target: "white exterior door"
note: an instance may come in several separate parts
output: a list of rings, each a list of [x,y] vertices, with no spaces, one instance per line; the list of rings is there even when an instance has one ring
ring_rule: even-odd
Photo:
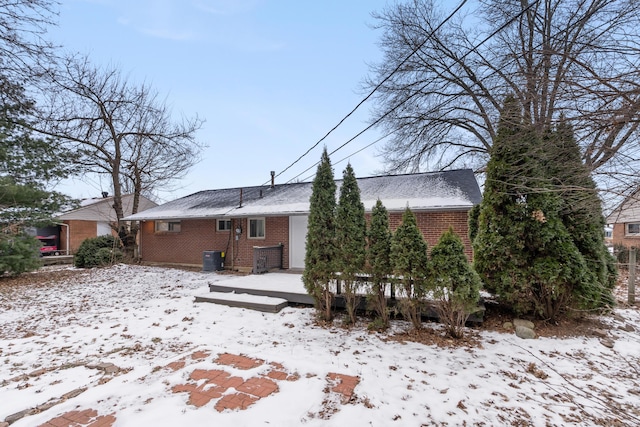
[[[308,216],[289,216],[289,242],[290,246],[289,251],[289,268],[304,269],[305,250],[307,229],[308,225]]]

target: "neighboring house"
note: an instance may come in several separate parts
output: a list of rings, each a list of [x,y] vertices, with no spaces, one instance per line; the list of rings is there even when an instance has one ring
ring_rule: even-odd
[[[190,265],[202,265],[204,251],[225,251],[225,267],[242,271],[255,270],[254,254],[262,247],[277,247],[282,249],[282,269],[304,269],[306,236],[312,183],[306,182],[257,187],[224,189],[201,191],[125,218],[125,220],[140,220],[139,252],[142,262]],[[467,169],[442,172],[358,178],[361,198],[368,216],[379,197],[389,212],[391,229],[396,229],[407,206],[416,214],[418,225],[431,248],[441,236],[451,225],[464,242],[467,254],[471,259],[472,251],[468,235],[468,211],[481,201],[481,193],[473,172]],[[342,181],[337,181],[338,190]]]
[[[113,207],[113,196],[104,196],[106,197],[87,199],[83,200],[80,208],[59,215],[54,218],[57,223],[62,223],[60,233],[60,248],[62,252],[66,252],[69,247],[69,253],[75,253],[83,241],[88,238],[93,238],[103,235],[117,235],[112,226],[116,226],[117,220],[115,211]],[[123,212],[125,216],[132,214],[133,202],[133,194],[122,195]],[[144,196],[140,196],[138,211],[149,209],[158,205]]]
[[[613,227],[611,242],[615,245],[621,244],[628,247],[640,247],[640,190],[637,190],[625,199],[606,219],[606,223]]]

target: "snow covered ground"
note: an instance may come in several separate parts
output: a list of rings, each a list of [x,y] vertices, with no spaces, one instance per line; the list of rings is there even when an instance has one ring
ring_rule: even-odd
[[[17,418],[12,427],[43,425],[72,411],[95,410],[107,425],[122,426],[310,426],[533,425],[537,426],[596,425],[640,425],[640,315],[637,309],[617,309],[615,317],[604,318],[613,347],[604,346],[600,337],[518,339],[513,333],[480,331],[480,345],[442,347],[390,339],[393,334],[409,328],[405,322],[394,322],[392,331],[384,334],[367,332],[365,324],[351,329],[316,327],[313,309],[287,307],[276,315],[206,303],[194,303],[194,296],[208,292],[207,284],[222,280],[269,281],[279,278],[289,286],[301,276],[273,274],[246,277],[154,267],[119,265],[109,268],[60,275],[61,267],[51,267],[53,282],[0,287],[0,421]],[[247,409],[223,409],[224,396],[243,395],[256,378],[268,378],[275,388],[262,395],[254,391]],[[244,356],[256,364],[247,368],[222,363],[222,355]],[[237,379],[236,385],[219,388],[207,378],[213,372]],[[339,377],[356,378],[352,394],[339,391]],[[439,329],[438,325],[426,324],[427,328]]]

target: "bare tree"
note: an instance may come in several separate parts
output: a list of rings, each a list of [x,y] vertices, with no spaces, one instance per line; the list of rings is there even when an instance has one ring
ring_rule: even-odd
[[[403,59],[410,57],[377,92],[377,105],[374,120],[381,118],[381,125],[395,135],[382,151],[390,171],[418,170],[422,167],[443,168],[462,165],[482,168],[495,138],[500,106],[508,94],[514,94],[525,113],[524,119],[540,134],[550,130],[562,114],[571,123],[581,146],[585,163],[593,170],[602,174],[614,173],[613,178],[623,182],[640,170],[638,135],[640,103],[640,3],[636,0],[479,0],[477,10],[456,16],[437,31],[433,30],[446,16],[433,0],[414,0],[406,3],[397,3],[374,15],[384,32],[381,41],[384,58],[373,70],[373,76],[366,84],[372,88],[400,64]]]
[[[36,64],[41,62],[53,52],[53,45],[44,39],[48,27],[55,24],[54,20],[58,3],[54,0],[0,0],[0,74],[11,75],[29,76],[29,70],[33,69]]]
[[[202,147],[194,137],[203,122],[198,117],[176,121],[166,102],[147,83],[135,84],[124,77],[116,67],[99,67],[92,65],[86,57],[71,56],[66,58],[56,70],[48,73],[51,88],[47,92],[47,107],[41,109],[38,131],[62,139],[67,147],[81,155],[80,164],[86,173],[109,176],[114,196],[114,209],[119,222],[118,229],[123,225],[119,221],[124,217],[122,195],[127,191],[134,193],[133,213],[137,213],[140,194],[149,195],[171,182],[184,176],[198,160]],[[130,234],[135,235],[138,227],[132,227]]]

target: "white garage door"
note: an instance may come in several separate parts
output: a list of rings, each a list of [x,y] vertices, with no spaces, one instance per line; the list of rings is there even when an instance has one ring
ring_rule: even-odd
[[[289,240],[290,244],[289,257],[289,264],[290,268],[300,269],[304,269],[305,250],[307,229],[308,225],[308,216],[289,216]]]

